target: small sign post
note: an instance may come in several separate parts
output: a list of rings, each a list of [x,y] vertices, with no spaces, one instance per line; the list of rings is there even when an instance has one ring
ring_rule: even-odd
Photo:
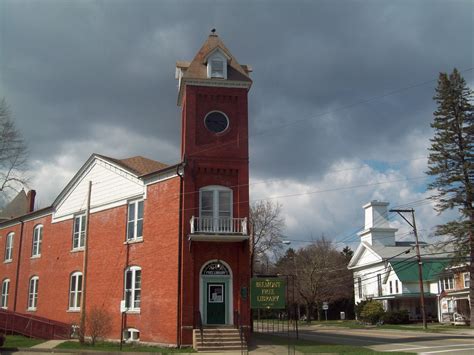
[[[329,307],[328,306],[328,302],[323,302],[322,310],[323,309],[325,313],[325,318],[326,322],[328,320],[327,317],[327,311]]]
[[[286,309],[286,280],[279,278],[251,278],[251,285],[250,293],[251,299],[251,309]]]

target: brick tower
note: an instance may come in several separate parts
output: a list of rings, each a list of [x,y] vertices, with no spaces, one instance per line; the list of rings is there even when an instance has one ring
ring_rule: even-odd
[[[182,145],[181,152],[184,169],[181,191],[181,235],[179,307],[178,314],[181,344],[190,344],[192,340],[192,330],[197,324],[227,326],[239,324],[249,326],[249,280],[250,276],[248,218],[249,214],[248,109],[247,95],[252,83],[249,74],[251,70],[249,66],[240,65],[213,30],[195,57],[191,62],[177,62],[176,78],[179,82],[178,105],[182,106]]]

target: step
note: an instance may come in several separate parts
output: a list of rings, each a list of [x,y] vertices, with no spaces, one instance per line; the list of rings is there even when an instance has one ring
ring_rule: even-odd
[[[222,336],[218,337],[212,336],[208,336],[204,335],[202,338],[200,335],[197,335],[197,339],[205,341],[208,340],[213,340],[218,339],[223,341],[230,340],[239,340],[240,342],[240,336]]]
[[[209,347],[205,346],[207,347],[199,347],[196,349],[198,352],[213,351],[221,352],[228,351],[239,351],[243,349],[243,350],[248,351],[247,346],[244,346],[243,348],[239,346],[225,347]]]

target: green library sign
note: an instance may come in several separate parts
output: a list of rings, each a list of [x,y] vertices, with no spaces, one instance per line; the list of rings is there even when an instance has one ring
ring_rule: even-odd
[[[284,279],[276,278],[251,278],[251,285],[250,293],[251,299],[251,309],[285,309],[286,299],[285,300],[286,290],[286,283]]]

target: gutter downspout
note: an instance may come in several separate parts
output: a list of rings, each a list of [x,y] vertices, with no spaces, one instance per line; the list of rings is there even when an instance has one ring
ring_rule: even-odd
[[[20,220],[21,225],[20,232],[19,248],[17,266],[16,270],[15,287],[15,294],[13,308],[13,312],[16,312],[17,303],[18,291],[19,278],[21,261],[22,243],[23,239],[24,225],[24,221]]]
[[[183,176],[180,172],[180,168],[185,166],[185,162],[177,166],[176,172],[180,179],[179,198],[179,214],[178,237],[178,273],[177,278],[178,280],[177,289],[177,347],[180,348],[181,346],[181,285],[181,281],[182,267],[181,263],[182,257],[182,245],[183,225],[182,221],[183,215],[182,211],[183,195],[184,191]]]

